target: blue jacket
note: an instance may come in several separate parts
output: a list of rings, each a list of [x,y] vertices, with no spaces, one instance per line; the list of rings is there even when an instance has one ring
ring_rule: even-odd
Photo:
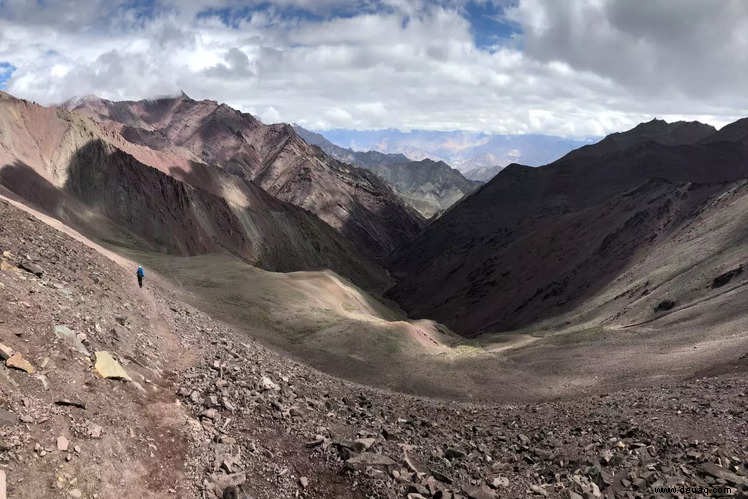
[[[139,277],[144,277],[144,271],[142,267],[140,265],[137,270],[136,275]]]

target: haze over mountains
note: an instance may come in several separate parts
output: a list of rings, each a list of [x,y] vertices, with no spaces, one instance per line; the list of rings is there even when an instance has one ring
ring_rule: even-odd
[[[526,134],[508,135],[454,131],[439,131],[417,130],[406,131],[394,130],[379,130],[365,131],[333,129],[321,132],[327,139],[340,146],[358,151],[372,150],[384,153],[401,153],[410,158],[417,160],[428,158],[438,161],[443,161],[462,172],[467,177],[474,180],[487,181],[492,177],[485,169],[497,173],[499,169],[511,163],[518,162],[533,166],[539,166],[555,160],[572,150],[595,141],[595,139],[574,139],[536,134]]]
[[[337,159],[372,171],[384,180],[412,207],[428,219],[448,208],[481,185],[480,182],[468,180],[458,171],[441,161],[434,161],[427,158],[419,161],[413,161],[402,154],[387,154],[376,151],[357,151],[337,146],[321,135],[307,130],[295,125],[296,130],[308,143],[318,146],[326,153]]]

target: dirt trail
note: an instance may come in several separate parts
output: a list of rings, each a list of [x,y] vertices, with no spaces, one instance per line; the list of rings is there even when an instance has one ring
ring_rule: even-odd
[[[0,202],[0,249],[3,255],[0,273],[0,341],[32,363],[34,374],[0,367],[3,380],[0,429],[0,454],[7,463],[9,497],[150,497],[157,498],[174,493],[183,498],[194,494],[190,480],[185,479],[184,468],[189,442],[188,415],[175,396],[174,382],[180,371],[195,363],[195,355],[186,353],[150,290],[137,289],[132,263],[85,239],[79,234],[31,210],[18,211],[15,203]],[[94,352],[107,351],[124,367],[132,382],[101,378],[94,365]],[[19,267],[32,268],[37,275]]]

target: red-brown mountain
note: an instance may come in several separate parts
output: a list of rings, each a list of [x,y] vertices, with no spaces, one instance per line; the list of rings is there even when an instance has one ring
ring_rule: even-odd
[[[302,140],[289,124],[264,125],[252,116],[213,101],[195,101],[183,94],[178,97],[143,101],[113,102],[96,98],[87,98],[68,104],[68,108],[103,122],[115,129],[129,142],[220,169],[227,174],[251,181],[276,198],[303,208],[315,214],[355,244],[363,254],[376,258],[381,258],[412,240],[423,225],[423,220],[414,210],[407,208],[385,183],[372,173],[335,160]]]
[[[119,133],[132,134],[136,130],[93,120],[79,113],[53,107],[44,107],[0,93],[0,193],[17,198],[54,216],[90,237],[139,250],[165,252],[177,255],[192,255],[221,251],[227,251],[251,263],[270,270],[286,271],[329,268],[366,286],[379,287],[386,279],[385,272],[366,258],[342,235],[310,212],[270,195],[247,178],[202,162],[199,157],[186,155],[184,150],[163,145],[155,149],[126,139]],[[169,140],[152,132],[150,138]]]
[[[745,119],[718,131],[699,123],[667,123],[655,120],[572,152],[550,165],[534,168],[513,164],[429,226],[410,246],[396,253],[390,264],[398,283],[389,293],[413,316],[437,319],[466,335],[536,326],[544,320],[562,324],[590,322],[624,325],[649,321],[661,314],[686,309],[711,299],[746,279],[740,269],[748,260],[748,123]],[[729,287],[711,286],[721,274],[732,275]],[[746,299],[737,292],[732,299]]]

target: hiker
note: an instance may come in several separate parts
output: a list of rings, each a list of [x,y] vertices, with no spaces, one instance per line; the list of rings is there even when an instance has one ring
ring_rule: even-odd
[[[136,273],[138,281],[139,287],[142,288],[143,286],[144,270],[142,266],[138,265],[137,271]]]

